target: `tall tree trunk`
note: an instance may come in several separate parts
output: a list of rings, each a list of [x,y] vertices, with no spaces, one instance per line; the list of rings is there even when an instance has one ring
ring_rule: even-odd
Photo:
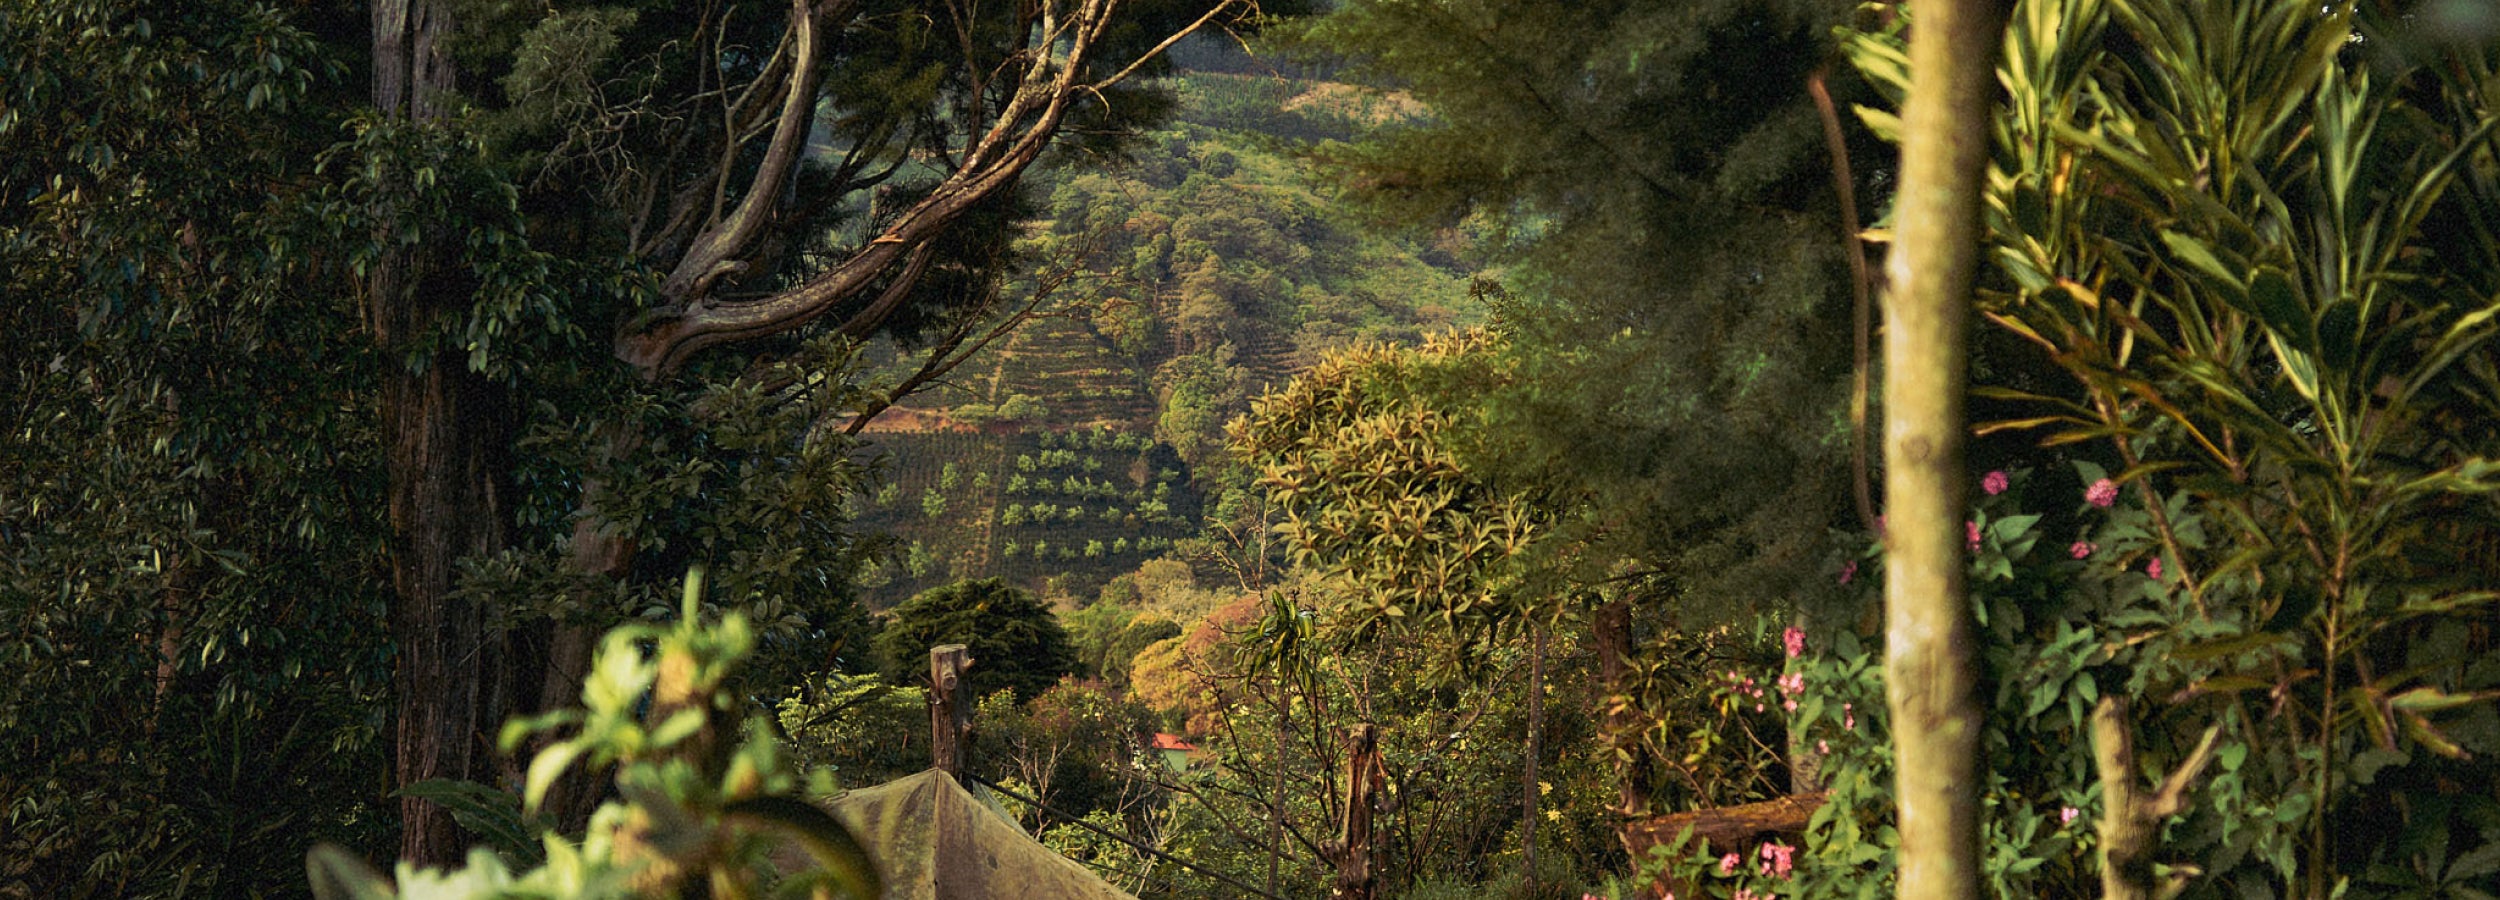
[[[419,365],[396,365],[427,339],[438,320],[466,311],[472,294],[460,269],[420,243],[388,251],[370,270],[371,321],[384,356],[382,422],[389,481],[397,703],[394,785],[400,787],[431,778],[483,778],[486,734],[493,709],[488,674],[502,654],[476,602],[453,594],[457,559],[503,548],[508,514],[503,487],[507,403],[500,386],[470,370],[456,357],[418,355]],[[425,123],[442,117],[437,104],[454,85],[454,70],[444,43],[452,29],[446,0],[377,0],[373,7],[374,101],[382,113]],[[431,866],[457,863],[468,843],[448,813],[430,803],[403,796],[401,858]]]
[[[1912,0],[1910,49],[1912,81],[1904,107],[1896,243],[1888,262],[1885,344],[1887,690],[1897,762],[1898,826],[1901,834],[1900,897],[1974,899],[1980,895],[1977,752],[1982,719],[1975,697],[1975,633],[1965,596],[1963,448],[1967,318],[1981,229],[1981,196],[2005,10],[1994,0]]]

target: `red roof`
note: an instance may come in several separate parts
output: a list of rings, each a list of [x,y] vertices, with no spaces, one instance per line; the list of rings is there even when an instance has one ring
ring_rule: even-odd
[[[1196,751],[1196,747],[1178,736],[1166,733],[1157,733],[1153,735],[1152,746],[1154,750],[1161,750]]]

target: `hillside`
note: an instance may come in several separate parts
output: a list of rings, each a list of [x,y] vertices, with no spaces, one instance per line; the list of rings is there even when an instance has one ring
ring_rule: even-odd
[[[1179,558],[1208,581],[1221,572],[1227,548],[1208,536],[1207,515],[1239,521],[1238,477],[1222,452],[1222,427],[1255,397],[1289,379],[1326,350],[1360,340],[1411,343],[1429,331],[1478,321],[1464,237],[1453,232],[1422,241],[1373,234],[1339,213],[1294,150],[1304,142],[1342,138],[1414,116],[1412,102],[1351,84],[1229,67],[1185,72],[1169,81],[1180,106],[1168,128],[1147,136],[1135,159],[1107,167],[1048,169],[1027,187],[1045,214],[1019,248],[1033,268],[1009,288],[1030,293],[1045,271],[1067,276],[1040,316],[959,367],[947,382],[907,398],[869,429],[869,450],[889,459],[889,483],[860,510],[864,524],[893,533],[902,549],[894,561],[869,573],[863,585],[879,609],[951,579],[1000,576],[1080,606],[1105,582],[1155,558]],[[886,360],[909,357],[885,347]]]

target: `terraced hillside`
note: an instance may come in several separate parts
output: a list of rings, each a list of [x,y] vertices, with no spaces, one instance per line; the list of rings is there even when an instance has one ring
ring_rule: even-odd
[[[1342,218],[1288,144],[1337,136],[1406,116],[1397,99],[1345,85],[1264,74],[1189,72],[1173,80],[1181,107],[1173,127],[1150,137],[1135,163],[1107,170],[1043,172],[1028,188],[1046,208],[1029,239],[1028,259],[1082,258],[1092,288],[1052,300],[1048,312],[956,369],[946,384],[906,399],[871,428],[872,450],[890,459],[892,482],[862,511],[865,524],[890,531],[903,547],[894,562],[869,575],[871,605],[886,606],[949,579],[1000,576],[1074,600],[1150,559],[1171,556],[1208,575],[1216,568],[1203,510],[1238,519],[1248,506],[1224,499],[1247,488],[1224,456],[1222,427],[1260,393],[1284,383],[1329,348],[1360,340],[1408,342],[1433,329],[1476,322],[1463,232],[1413,240],[1384,238]],[[1230,521],[1230,533],[1256,533],[1255,522]]]
[[[1053,317],[1029,322],[998,352],[987,383],[986,400],[994,406],[1018,394],[1047,399],[1049,425],[1055,429],[1094,428],[1141,430],[1151,427],[1156,403],[1144,376],[1080,319]]]
[[[1043,428],[1011,432],[938,430],[876,433],[870,446],[889,460],[889,483],[861,509],[862,523],[895,534],[903,546],[896,560],[872,572],[865,582],[873,606],[886,607],[921,590],[961,578],[1004,576],[1042,589],[1052,577],[1074,574],[1079,581],[1097,583],[1168,551],[1197,531],[1200,500],[1176,454],[1138,431],[1096,427],[1061,432]]]

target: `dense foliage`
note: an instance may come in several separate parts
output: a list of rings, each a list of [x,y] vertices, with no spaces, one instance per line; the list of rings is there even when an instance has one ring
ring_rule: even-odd
[[[353,296],[332,289],[346,262],[313,159],[338,136],[341,55],[301,23],[258,3],[200,3],[145,16],[137,3],[0,3],[0,328],[10,336],[0,367],[0,609],[0,808],[0,895],[134,895],[255,883],[299,870],[305,835],[320,834],[370,850],[389,838],[393,819],[366,777],[386,764],[390,648],[385,635],[374,354],[344,326],[360,316]]]
[[[891,611],[891,619],[879,633],[875,643],[885,663],[883,673],[890,683],[905,684],[927,680],[929,649],[946,644],[965,644],[973,660],[967,680],[971,696],[986,696],[995,691],[1010,690],[1023,699],[1035,697],[1064,676],[1078,674],[1082,668],[1063,626],[1047,607],[1029,593],[997,579],[961,582],[925,591]]]
[[[1657,593],[1724,614],[1811,589],[1803,577],[1843,504],[1850,288],[1824,143],[1807,82],[1837,54],[1829,32],[1845,9],[1831,4],[1747,0],[1675,5],[1490,0],[1443,4],[1350,2],[1299,31],[1302,44],[1406,88],[1434,114],[1429,119],[1320,152],[1370,209],[1398,224],[1484,223],[1498,258],[1517,263],[1502,280],[1497,314],[1509,332],[1514,377],[1481,400],[1493,427],[1487,462],[1599,509],[1567,527],[1611,549],[1584,558],[1599,570],[1628,555],[1659,574]]]
[[[0,897],[301,894],[308,846],[316,894],[862,893],[869,864],[812,801],[927,767],[929,647],[970,645],[971,768],[1034,836],[1143,897],[1876,897],[1902,888],[1901,729],[1886,707],[1883,506],[1850,515],[1852,255],[1886,241],[1912,13],[1896,4],[1345,0],[1248,50],[1229,33],[1180,42],[1181,68],[1119,68],[1214,4],[1133,3],[1110,28],[1043,34],[1066,4],[435,2],[449,80],[391,101],[372,8],[333,2],[0,0],[0,585]],[[1998,897],[2500,897],[2500,670],[2491,635],[2500,581],[2500,28],[2464,4],[2022,0],[2003,39],[1975,335],[1966,561],[1979,689],[1979,875]],[[468,834],[379,875],[403,826],[442,812]],[[828,871],[786,877],[765,858],[778,833],[818,851]],[[1772,807],[1813,810],[1729,836],[1677,828]],[[408,724],[434,700],[469,704],[446,745]],[[400,688],[428,657],[468,679]],[[1874,226],[1846,236],[1854,189]]]

